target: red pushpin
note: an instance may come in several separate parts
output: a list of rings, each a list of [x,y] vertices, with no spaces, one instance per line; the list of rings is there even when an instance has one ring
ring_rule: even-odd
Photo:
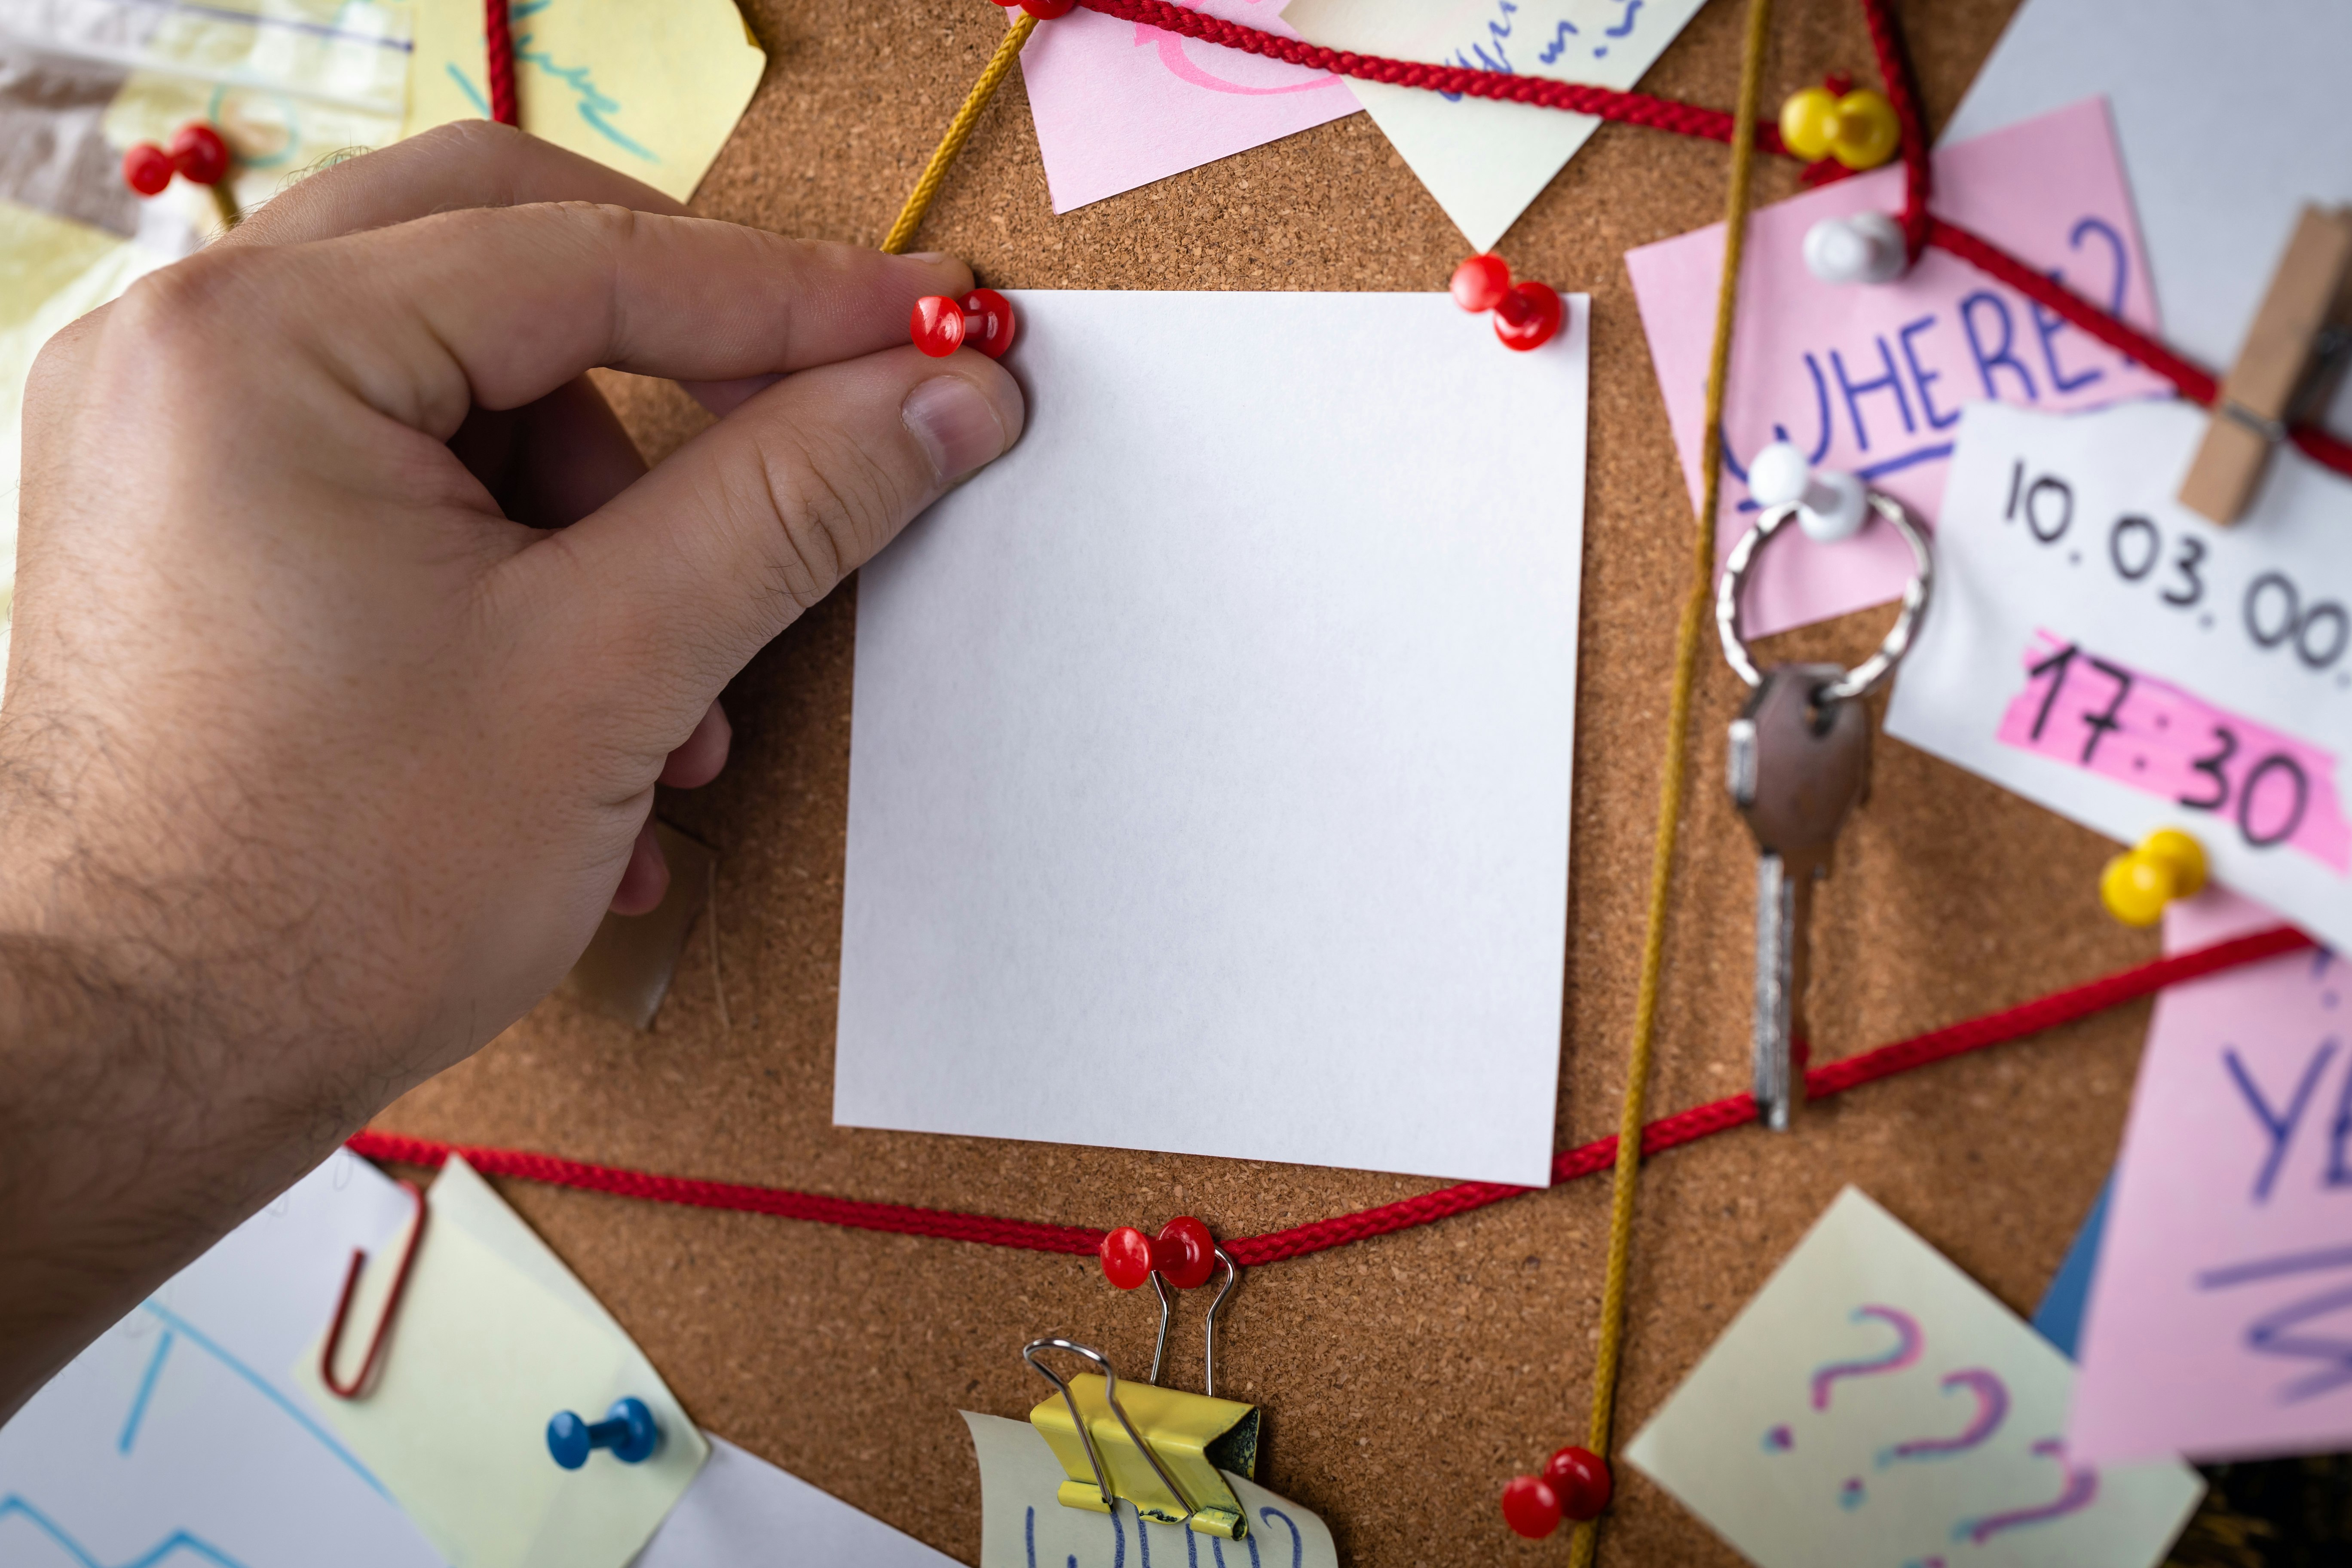
[[[1109,1232],[1099,1245],[1098,1253],[1106,1278],[1119,1290],[1131,1290],[1143,1285],[1155,1272],[1179,1289],[1191,1289],[1203,1285],[1216,1269],[1216,1243],[1205,1224],[1190,1215],[1171,1219],[1153,1238],[1132,1226],[1122,1226]]]
[[[168,186],[174,174],[211,189],[225,225],[234,226],[239,216],[225,184],[234,161],[226,141],[211,124],[193,121],[174,132],[167,147],[150,142],[136,143],[126,152],[121,167],[125,184],[140,196],[157,196]]]
[[[909,323],[912,344],[929,357],[946,357],[966,343],[992,358],[1002,358],[1013,343],[1017,325],[1013,308],[1005,297],[992,289],[976,289],[966,295],[961,303],[943,296],[927,296],[916,303]]]
[[[1581,1523],[1596,1519],[1607,1506],[1613,1489],[1608,1463],[1589,1449],[1572,1446],[1557,1450],[1549,1459],[1540,1477],[1520,1476],[1507,1483],[1500,1501],[1506,1522],[1517,1533],[1532,1540],[1549,1536],[1564,1518]]]
[[[994,0],[1001,7],[1009,10],[1017,6],[1033,16],[1041,19],[1053,19],[1066,15],[1076,6],[1076,0]]]
[[[1539,347],[1557,334],[1564,320],[1564,304],[1559,293],[1548,284],[1533,280],[1512,283],[1509,265],[1491,252],[1468,257],[1455,270],[1450,283],[1450,294],[1463,310],[1475,312],[1492,311],[1495,331],[1507,348],[1523,353]]]

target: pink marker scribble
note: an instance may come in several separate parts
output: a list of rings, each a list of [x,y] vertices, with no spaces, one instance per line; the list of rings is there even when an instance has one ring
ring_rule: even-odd
[[[2067,1464],[2063,1442],[2047,1438],[2032,1446],[2035,1456],[2055,1459],[2063,1468],[2063,1484],[2059,1496],[2048,1503],[1960,1521],[1953,1527],[1952,1539],[1980,1545],[1995,1533],[2049,1521],[2084,1510],[2095,1501],[2098,1491],[2098,1473],[2095,1468]]]
[[[2336,758],[2330,752],[2206,701],[2179,687],[2128,668],[2042,629],[2022,657],[2027,680],[2003,714],[1995,738],[2006,744],[2084,770],[2227,823],[2252,848],[2284,846],[2304,853],[2342,875],[2352,870],[2352,835],[2336,782]]]
[[[1899,1443],[1878,1453],[1877,1463],[1881,1468],[1899,1461],[1942,1458],[1967,1452],[1983,1444],[2000,1428],[2010,1408],[2010,1394],[1999,1375],[1986,1369],[1964,1369],[1944,1377],[1939,1387],[1948,1394],[1957,1388],[1966,1389],[1976,1398],[1977,1410],[1960,1433],[1949,1437],[1924,1436]]]
[[[1916,1321],[1898,1309],[1877,1305],[1864,1305],[1855,1310],[1851,1319],[1857,1323],[1870,1318],[1886,1323],[1895,1331],[1896,1342],[1890,1349],[1874,1357],[1830,1363],[1818,1369],[1811,1378],[1811,1405],[1816,1411],[1829,1408],[1832,1387],[1840,1379],[1893,1373],[1912,1365],[1920,1356],[1923,1338]]]
[[[1314,90],[1340,84],[1342,79],[1327,73],[1315,79],[1271,86],[1254,86],[1230,81],[1209,71],[1195,63],[1185,51],[1182,38],[1143,23],[1137,23],[1134,43],[1139,46],[1156,44],[1160,63],[1171,75],[1195,87],[1219,92],[1248,96],[1271,96]]]

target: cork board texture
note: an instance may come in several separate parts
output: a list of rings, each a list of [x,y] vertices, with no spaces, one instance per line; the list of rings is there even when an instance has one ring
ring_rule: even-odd
[[[1357,1173],[833,1128],[829,1120],[855,610],[846,588],[789,629],[732,687],[735,758],[720,781],[660,809],[719,854],[715,893],[653,1030],[641,1035],[559,997],[383,1117],[383,1128],[697,1176],[1104,1227],[1195,1212],[1223,1235],[1251,1234],[1394,1199],[1435,1184]],[[635,1336],[699,1422],[968,1563],[979,1552],[979,1483],[957,1407],[1020,1415],[1042,1392],[1016,1352],[1030,1337],[1069,1333],[1139,1366],[1155,1323],[1148,1300],[1111,1291],[1092,1261],[667,1206],[507,1183],[502,1189]],[[1370,1568],[1557,1561],[1565,1542],[1519,1542],[1496,1513],[1501,1482],[1584,1434],[1609,1202],[1601,1177],[1410,1232],[1255,1270],[1227,1305],[1223,1376],[1268,1413],[1262,1481],[1328,1519],[1346,1561]],[[1809,1110],[1796,1137],[1742,1131],[1660,1157],[1642,1181],[1619,1437],[1632,1435],[1844,1183],[1862,1185],[2015,1308],[2032,1309],[2116,1151],[2147,1010],[2143,1005],[1863,1089]],[[1559,1144],[1613,1132],[1631,1026],[1673,637],[1692,519],[1621,257],[1719,216],[1727,154],[1721,146],[1610,125],[1572,161],[1503,243],[1519,271],[1593,295],[1592,407]],[[1055,218],[1017,74],[987,113],[917,242],[967,256],[985,283],[1021,288],[1440,289],[1466,247],[1368,120],[1360,115]],[[2106,921],[2095,901],[2103,840],[1891,741],[1817,907],[1811,1011],[1822,1060],[2030,997],[2153,955],[2154,940]],[[748,0],[746,16],[771,58],[767,79],[694,205],[703,214],[791,234],[875,241],[1004,25],[981,0]],[[1661,1114],[1746,1087],[1753,847],[1715,780],[1739,687],[1706,658],[1651,1104]],[[1911,0],[1901,7],[1933,124],[1949,113],[2007,18],[2011,0]],[[1764,101],[1873,58],[1852,0],[1781,0]],[[1731,1564],[1735,1555],[1637,1474],[1625,1473],[1601,1551],[1606,1563]],[[1727,108],[1736,89],[1741,6],[1717,0],[1651,71],[1650,89]],[[649,457],[674,449],[703,419],[672,386],[610,377],[616,403]],[[1773,656],[1859,658],[1892,614],[1881,609],[1782,637]],[[1181,1320],[1171,1379],[1199,1386],[1198,1301]],[[1762,170],[1759,199],[1793,191],[1792,165]]]

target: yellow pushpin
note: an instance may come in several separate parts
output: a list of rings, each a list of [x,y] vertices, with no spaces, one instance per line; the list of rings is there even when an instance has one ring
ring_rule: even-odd
[[[1848,169],[1861,171],[1882,165],[1897,152],[1901,127],[1891,103],[1881,94],[1867,88],[1837,94],[1822,87],[1800,89],[1785,101],[1778,120],[1782,141],[1791,153],[1811,162],[1832,156]]]
[[[2207,861],[2200,844],[2185,832],[2167,828],[2151,833],[2133,849],[2108,861],[2100,880],[2101,898],[2109,912],[2121,922],[2135,927],[2150,927],[2159,922],[2166,905],[2176,899],[2192,896],[2202,889],[2207,879]]]

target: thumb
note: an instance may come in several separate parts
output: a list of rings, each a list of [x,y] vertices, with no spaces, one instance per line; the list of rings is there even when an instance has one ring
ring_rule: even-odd
[[[802,372],[761,392],[588,518],[520,552],[506,569],[562,572],[568,580],[526,600],[562,604],[564,622],[586,641],[565,655],[597,666],[618,659],[617,679],[651,681],[665,714],[671,707],[688,730],[722,687],[768,642],[887,543],[953,483],[1007,450],[1024,427],[1024,398],[1010,374],[976,352],[933,361],[908,346]]]

